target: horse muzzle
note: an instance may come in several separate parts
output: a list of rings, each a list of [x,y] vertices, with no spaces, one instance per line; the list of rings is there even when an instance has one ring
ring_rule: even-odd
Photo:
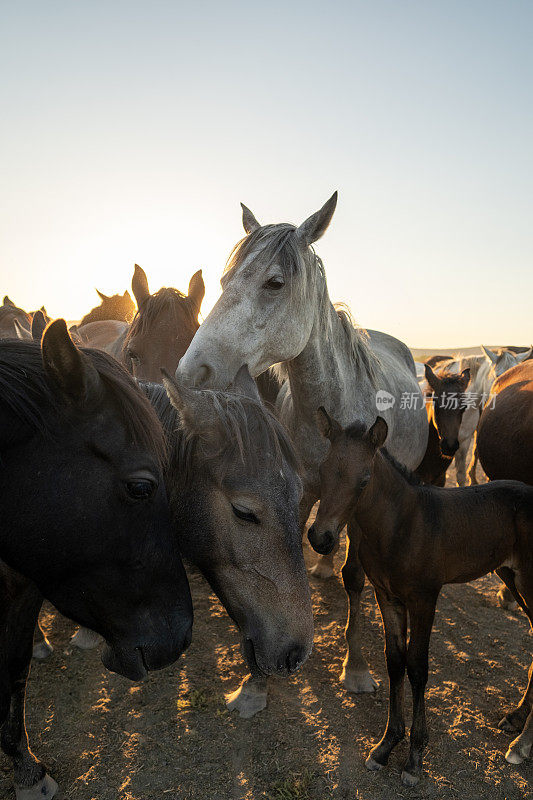
[[[315,551],[321,555],[328,555],[333,551],[338,541],[338,535],[330,530],[327,529],[321,533],[317,530],[316,525],[312,525],[308,531],[308,540]]]
[[[161,669],[173,663],[189,646],[192,639],[192,623],[188,621],[183,624],[169,636],[167,641],[137,644],[106,643],[102,655],[102,662],[106,668],[134,681],[141,680],[151,671]]]

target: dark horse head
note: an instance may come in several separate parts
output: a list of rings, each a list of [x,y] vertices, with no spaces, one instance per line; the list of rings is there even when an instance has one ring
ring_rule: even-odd
[[[165,446],[162,431],[153,409],[125,370],[104,352],[78,349],[70,338],[63,319],[49,324],[42,339],[42,352],[37,342],[0,341],[0,559],[38,585],[39,591],[65,615],[105,636],[104,665],[134,680],[144,676],[146,670],[160,668],[174,661],[189,643],[192,618],[190,593],[171,525],[161,466]]]
[[[136,378],[148,381],[161,382],[161,367],[173,374],[199,326],[198,317],[205,292],[205,288],[201,270],[197,271],[190,279],[187,296],[174,288],[162,288],[154,294],[150,294],[147,277],[144,271],[139,265],[135,265],[132,288],[138,306],[138,310],[124,343],[123,350],[124,361]]]
[[[470,369],[466,368],[460,374],[455,374],[445,371],[435,372],[430,365],[426,363],[425,370],[425,377],[432,391],[433,419],[439,435],[441,452],[446,456],[454,456],[459,446],[459,431],[466,406],[465,394],[470,380]]]
[[[174,518],[179,526],[178,533],[181,553],[201,569],[241,632],[245,657],[252,672],[287,674],[297,669],[309,656],[313,639],[313,622],[309,586],[303,558],[298,512],[301,488],[292,448],[282,426],[262,405],[254,382],[244,366],[239,372],[231,392],[188,389],[167,375],[165,381],[168,398],[161,387],[150,385],[146,387],[169,435],[170,444],[168,486]]]

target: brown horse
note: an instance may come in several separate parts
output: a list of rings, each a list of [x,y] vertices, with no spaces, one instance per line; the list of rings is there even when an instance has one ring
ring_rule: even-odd
[[[344,429],[321,407],[317,415],[319,428],[332,444],[320,469],[321,500],[315,523],[309,531],[309,540],[316,551],[323,553],[332,550],[344,525],[355,519],[362,533],[359,545],[359,556],[365,572],[374,586],[385,629],[385,650],[389,679],[390,697],[387,727],[381,740],[372,750],[366,763],[369,770],[379,770],[386,764],[392,750],[404,736],[403,686],[406,667],[413,694],[413,718],[410,740],[410,753],[402,775],[402,782],[409,786],[416,784],[422,773],[423,752],[428,740],[424,700],[428,671],[428,651],[436,603],[443,584],[469,582],[495,569],[533,623],[533,488],[516,481],[496,481],[473,487],[446,489],[424,486],[382,448],[387,435],[387,423],[380,416],[370,428],[358,421]],[[499,726],[508,731],[523,731],[512,743],[505,758],[511,763],[519,763],[529,756],[533,742],[533,661],[527,689],[518,707],[504,717]],[[407,614],[410,622],[410,638],[407,644]]]
[[[135,306],[128,291],[125,291],[123,295],[118,295],[108,296],[96,289],[96,291],[102,302],[82,318],[80,326],[93,322],[105,320],[116,320],[130,323],[135,313]]]
[[[506,478],[520,480],[533,485],[533,361],[528,360],[512,368],[499,377],[492,386],[492,396],[482,413],[478,427],[477,438],[477,450],[483,468],[490,479]]]
[[[146,272],[136,264],[132,282],[132,289],[139,308],[124,342],[123,351],[123,360],[136,378],[161,383],[161,367],[173,374],[199,326],[198,317],[205,292],[205,286],[200,269],[191,277],[187,296],[173,288],[162,288],[154,294],[150,294]]]

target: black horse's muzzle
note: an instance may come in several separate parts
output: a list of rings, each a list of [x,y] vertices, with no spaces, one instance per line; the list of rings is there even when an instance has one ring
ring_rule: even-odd
[[[315,525],[312,525],[308,531],[308,540],[315,551],[321,555],[327,555],[332,552],[337,541],[337,536],[331,531],[327,530],[322,533],[317,532]]]

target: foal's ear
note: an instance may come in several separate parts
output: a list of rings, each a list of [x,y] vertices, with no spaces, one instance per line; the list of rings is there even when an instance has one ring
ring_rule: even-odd
[[[132,290],[136,300],[138,309],[140,309],[141,306],[150,295],[147,277],[145,272],[139,265],[135,264],[134,269],[134,274],[132,280]]]
[[[261,225],[257,220],[254,215],[249,208],[247,208],[241,201],[242,215],[242,219],[243,227],[246,233],[249,234],[261,227]]]
[[[239,370],[233,382],[232,388],[235,393],[240,394],[255,400],[260,403],[262,402],[256,383],[251,376],[247,366],[245,363]]]
[[[485,355],[489,360],[490,361],[495,364],[498,360],[498,355],[493,351],[489,348],[483,345],[481,345],[481,347]]]
[[[108,300],[110,298],[97,289],[95,290],[102,301]]]
[[[188,297],[199,312],[205,293],[205,286],[202,274],[202,270],[201,269],[194,273],[190,280],[188,288]]]
[[[438,392],[440,387],[441,381],[435,373],[430,365],[426,363],[425,366],[425,377],[429,385],[433,391]]]
[[[371,444],[376,450],[384,445],[388,432],[388,426],[386,421],[379,415],[376,420],[367,433],[366,437]]]
[[[42,340],[42,356],[45,372],[53,384],[72,402],[83,404],[96,398],[102,393],[102,385],[99,375],[90,358],[76,347],[70,336],[64,319],[57,319],[49,324],[44,332]]]
[[[34,315],[32,321],[31,331],[31,335],[34,341],[40,343],[47,323],[44,315],[42,311],[38,310]]]
[[[22,340],[31,340],[32,336],[28,329],[21,325],[18,319],[13,319],[13,323],[15,330],[16,338]]]
[[[459,381],[465,389],[468,385],[470,380],[470,369],[471,368],[467,367],[461,373],[459,377]]]
[[[324,234],[330,223],[336,207],[338,195],[337,190],[334,193],[321,209],[312,215],[307,219],[297,228],[295,232],[297,239],[302,245],[307,246],[318,240]]]
[[[342,433],[342,427],[338,421],[331,417],[323,406],[320,406],[316,413],[316,420],[319,431],[323,436],[333,442],[336,437]]]

